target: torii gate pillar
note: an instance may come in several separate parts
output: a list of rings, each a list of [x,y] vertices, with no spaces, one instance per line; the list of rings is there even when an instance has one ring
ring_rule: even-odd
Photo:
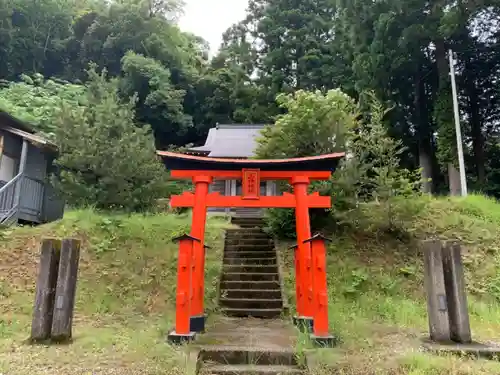
[[[296,222],[296,231],[298,247],[295,254],[296,258],[295,266],[296,278],[297,314],[294,320],[297,325],[302,325],[308,327],[312,327],[313,320],[312,301],[312,281],[311,258],[311,244],[305,241],[311,237],[309,209],[307,202],[308,187],[310,182],[309,178],[304,176],[297,176],[292,178],[291,183],[293,185],[296,204],[295,210]]]
[[[195,186],[195,190],[194,194],[195,200],[195,204],[192,211],[192,221],[191,236],[200,240],[193,243],[193,253],[192,286],[190,328],[191,332],[204,332],[205,328],[205,322],[206,318],[204,312],[204,282],[205,252],[205,242],[204,244],[207,209],[207,197],[209,189],[209,184],[213,181],[210,176],[200,175],[202,176],[194,176],[192,180]]]

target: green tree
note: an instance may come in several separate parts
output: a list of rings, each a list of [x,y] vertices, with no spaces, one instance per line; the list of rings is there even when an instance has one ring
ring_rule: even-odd
[[[286,0],[251,0],[249,4],[249,12],[245,24],[257,47],[258,65],[261,80],[269,89],[271,97],[281,92],[300,89],[311,90],[339,87],[339,80],[343,65],[343,61],[336,48],[334,30],[334,26],[336,19],[336,2],[331,0],[322,0],[316,1],[308,0],[299,2]]]
[[[70,27],[73,15],[76,9],[74,1],[45,0],[39,1],[7,0],[2,4],[10,11],[0,11],[0,15],[10,18],[12,26],[10,37],[8,62],[9,72],[3,72],[2,78],[14,79],[23,74],[30,75],[38,73],[48,76],[60,74],[64,69],[64,41],[72,35]],[[0,23],[8,21],[4,18]]]
[[[134,107],[136,99],[134,96],[125,102],[121,101],[118,92],[118,83],[116,79],[107,80],[105,72],[99,74],[92,67],[88,72],[90,81],[86,84],[88,107],[74,109],[65,104],[57,119],[56,135],[60,150],[56,163],[60,170],[56,184],[71,205],[93,205],[99,208],[108,209],[145,210],[152,206],[165,192],[165,171],[155,154],[154,140],[148,126],[138,127],[134,126]]]
[[[171,140],[184,136],[192,125],[192,120],[190,116],[185,114],[182,102],[186,91],[176,89],[171,82],[171,73],[158,61],[129,51],[122,59],[123,76],[120,80],[121,90],[125,97],[137,95],[137,102],[136,119],[142,123],[152,124],[156,139]],[[168,145],[157,143],[160,148]]]
[[[420,192],[421,186],[424,181],[420,170],[410,170],[403,167],[401,157],[406,150],[401,140],[391,137],[388,132],[387,122],[392,108],[388,108],[377,98],[373,92],[368,92],[361,96],[364,102],[363,107],[367,107],[368,111],[355,122],[354,126],[347,131],[346,140],[348,147],[348,157],[342,160],[331,181],[321,183],[323,191],[332,195],[333,207],[331,212],[337,225],[366,229],[373,225],[378,226],[374,230],[403,236],[403,223],[417,213],[422,207],[417,204],[413,205],[412,198]],[[373,204],[381,207],[377,212],[380,216],[376,218],[372,208]],[[405,204],[399,204],[400,200],[405,200]]]
[[[401,156],[405,150],[401,141],[393,138],[388,134],[386,121],[389,111],[372,92],[362,96],[364,102],[361,106],[348,96],[339,90],[331,90],[325,95],[298,91],[295,96],[290,95],[281,97],[282,102],[286,98],[288,112],[279,119],[274,128],[268,128],[259,141],[258,155],[262,157],[286,157],[309,156],[338,150],[333,140],[337,123],[343,124],[343,137],[345,141],[346,158],[341,161],[331,180],[312,184],[312,188],[323,193],[332,195],[333,206],[331,213],[339,224],[352,225],[362,222],[363,210],[369,203],[383,206],[382,212],[387,216],[376,222],[385,224],[383,231],[396,231],[400,228],[398,219],[403,213],[396,209],[395,200],[401,197],[408,197],[418,192],[422,181],[419,175],[419,171],[413,172],[401,167]],[[286,236],[293,235],[294,223],[293,210],[275,209],[267,211],[267,222],[270,230],[279,235]],[[324,222],[326,212],[319,210],[311,210],[311,219],[314,227]],[[368,108],[362,115],[359,107]],[[362,225],[369,225],[366,219]]]
[[[278,116],[274,125],[266,127],[262,132],[262,136],[258,141],[256,152],[258,158],[279,158],[308,156],[334,152],[344,149],[344,136],[346,129],[353,126],[356,116],[356,106],[354,100],[339,90],[331,90],[324,94],[319,91],[311,92],[300,90],[292,94],[278,94],[277,101],[281,108],[285,109],[286,113]]]

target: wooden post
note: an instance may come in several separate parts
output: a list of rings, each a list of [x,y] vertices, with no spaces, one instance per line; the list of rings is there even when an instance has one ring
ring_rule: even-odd
[[[58,276],[55,298],[54,310],[51,333],[52,340],[61,342],[72,339],[72,324],[76,290],[77,278],[80,250],[80,241],[76,239],[63,239],[62,242]]]
[[[1,162],[3,154],[4,144],[4,136],[2,135],[0,135],[0,165],[1,167]]]
[[[207,209],[207,204],[206,199],[212,178],[205,176],[197,176],[192,179],[195,184],[195,203],[192,214],[192,221],[191,236],[199,241],[193,241],[193,249],[192,253],[193,261],[192,287],[190,319],[191,331],[198,332],[202,332],[205,330],[204,297],[204,243]]]
[[[46,340],[50,338],[53,315],[54,300],[57,281],[59,260],[61,245],[61,241],[56,239],[43,239],[41,245],[41,249],[39,271],[36,287],[33,315],[30,339],[34,342]]]
[[[295,282],[299,283],[299,299],[297,302],[297,312],[298,314],[297,321],[303,320],[304,326],[310,326],[313,314],[312,305],[312,274],[311,270],[312,264],[310,243],[306,241],[311,237],[309,210],[307,199],[307,189],[310,181],[308,177],[297,176],[292,178],[291,182],[294,188],[296,204],[295,210],[296,220],[297,243],[298,247],[297,254],[297,264],[300,268],[299,274],[300,278]]]
[[[335,345],[335,338],[329,334],[328,303],[327,277],[326,274],[326,249],[325,242],[330,240],[317,233],[316,235],[305,241],[311,244],[312,255],[313,293],[313,309],[314,313],[313,328],[313,333],[310,339],[317,345],[331,347]]]
[[[447,242],[443,250],[443,256],[444,278],[449,311],[450,339],[459,343],[471,343],[472,341],[468,310],[465,284],[463,266],[461,255],[461,247],[458,243]]]
[[[191,301],[192,279],[193,247],[195,242],[200,243],[198,239],[187,235],[183,235],[172,240],[179,243],[179,249],[177,275],[176,302],[176,306],[175,327],[173,331],[169,333],[168,338],[169,342],[178,344],[184,342],[194,340],[196,332],[191,331]]]
[[[430,336],[431,340],[438,342],[446,342],[450,341],[450,331],[448,313],[448,306],[444,278],[442,252],[442,246],[440,241],[436,240],[432,240],[423,242],[424,264],[424,281],[427,297],[427,304]]]

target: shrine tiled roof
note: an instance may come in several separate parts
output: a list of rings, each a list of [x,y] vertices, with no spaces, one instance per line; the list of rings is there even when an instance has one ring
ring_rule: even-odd
[[[202,146],[190,148],[188,151],[192,153],[198,153],[209,157],[232,158],[248,158],[253,156],[257,145],[256,140],[265,125],[255,124],[227,124],[225,125],[219,125],[209,130],[205,144]]]

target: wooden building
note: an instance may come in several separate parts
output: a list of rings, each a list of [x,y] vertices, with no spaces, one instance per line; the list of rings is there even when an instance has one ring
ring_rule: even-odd
[[[255,150],[257,145],[256,140],[264,126],[257,124],[227,124],[223,125],[217,125],[209,130],[204,146],[190,148],[186,153],[194,155],[218,158],[245,159],[252,158],[255,154]],[[210,186],[210,192],[218,192],[222,195],[227,196],[234,196],[241,195],[242,184],[240,180],[215,180]],[[210,208],[209,212],[225,212],[237,216],[259,216],[263,213],[262,209],[247,208],[233,209],[224,209]],[[277,187],[275,181],[262,181],[260,187],[260,195],[271,196],[277,194]]]
[[[57,152],[56,145],[35,133],[28,125],[11,116],[4,111],[0,111],[0,225],[8,225],[20,222],[37,224],[57,220],[63,216],[64,208],[64,202],[57,197],[49,181],[49,172]]]

